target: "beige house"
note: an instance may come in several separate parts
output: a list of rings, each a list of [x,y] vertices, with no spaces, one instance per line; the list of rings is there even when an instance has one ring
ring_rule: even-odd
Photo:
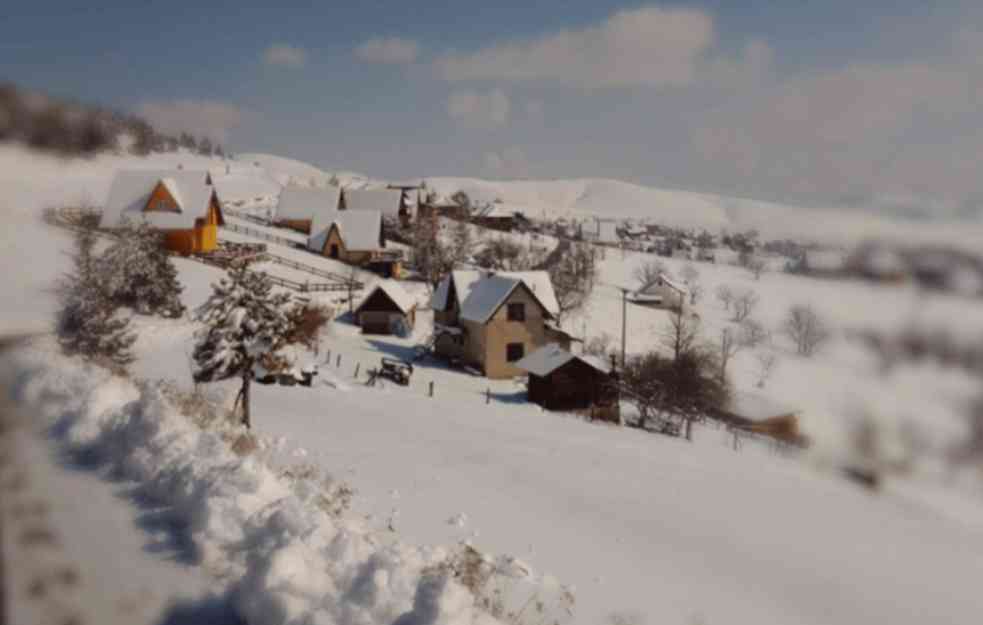
[[[473,271],[456,271],[445,277],[438,287],[432,300],[436,336],[434,348],[437,353],[461,361],[482,371],[487,377],[498,379],[525,375],[516,363],[530,353],[548,343],[565,342],[569,347],[569,337],[550,325],[558,311],[558,304],[547,272],[516,272],[491,275]]]
[[[659,274],[656,279],[633,294],[631,301],[637,304],[652,307],[685,310],[687,304],[689,291],[686,286],[671,279],[664,274]]]

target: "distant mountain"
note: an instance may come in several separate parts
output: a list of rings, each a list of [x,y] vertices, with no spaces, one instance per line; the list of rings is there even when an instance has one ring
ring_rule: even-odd
[[[307,187],[324,187],[336,181],[344,188],[360,188],[385,185],[380,181],[375,181],[364,175],[348,171],[325,171],[315,166],[298,160],[262,153],[240,153],[235,155],[235,160],[242,164],[252,164],[261,168],[274,180],[282,186],[292,185]]]

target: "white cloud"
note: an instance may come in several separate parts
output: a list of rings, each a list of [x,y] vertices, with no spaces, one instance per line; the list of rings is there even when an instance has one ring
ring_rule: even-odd
[[[298,68],[303,67],[306,63],[306,52],[301,48],[286,44],[278,43],[270,46],[263,52],[263,60],[267,65],[274,66],[280,66],[290,68]]]
[[[500,126],[507,123],[511,107],[510,99],[502,89],[495,88],[483,93],[476,90],[465,89],[452,92],[449,96],[447,102],[447,112],[451,118],[469,125],[478,127],[493,126]]]
[[[445,55],[434,63],[438,74],[448,81],[475,80],[548,81],[583,87],[655,86],[687,84],[693,81],[702,56],[710,49],[714,41],[714,21],[708,13],[695,9],[645,7],[616,13],[600,24],[579,30],[565,30],[529,40],[498,44],[470,53]]]
[[[372,38],[364,42],[355,48],[355,56],[362,61],[373,63],[392,64],[408,64],[415,61],[419,53],[419,47],[417,42],[412,40],[398,37],[390,37],[388,38]]]
[[[139,114],[160,131],[171,134],[187,132],[223,143],[227,141],[231,130],[240,125],[245,115],[244,111],[236,106],[216,101],[200,100],[178,100],[165,102],[144,102],[139,108]]]

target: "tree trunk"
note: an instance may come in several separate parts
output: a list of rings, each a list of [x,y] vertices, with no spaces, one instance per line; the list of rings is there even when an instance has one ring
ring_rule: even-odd
[[[240,393],[242,397],[242,423],[247,429],[251,429],[250,400],[250,387],[252,375],[251,366],[243,372],[242,383],[242,387]]]
[[[692,441],[692,419],[687,417],[685,420],[685,437],[687,441]]]

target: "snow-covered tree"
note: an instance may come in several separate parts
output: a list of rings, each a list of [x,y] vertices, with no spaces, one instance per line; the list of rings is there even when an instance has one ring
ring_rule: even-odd
[[[122,231],[120,239],[109,248],[99,261],[105,277],[109,296],[119,305],[131,307],[143,314],[159,314],[166,317],[180,317],[185,310],[180,298],[182,290],[173,262],[162,245],[161,234],[145,223],[128,223]]]
[[[109,296],[95,254],[96,237],[94,230],[82,227],[75,236],[75,251],[72,255],[73,270],[59,281],[55,289],[61,302],[56,319],[56,333],[62,349],[69,354],[78,354],[88,359],[100,361],[122,368],[131,363],[133,359],[130,349],[136,337],[129,331],[129,323],[127,319],[117,317],[118,307]]]
[[[291,298],[289,294],[274,292],[272,283],[264,273],[250,271],[246,264],[238,264],[229,269],[227,277],[214,284],[212,296],[196,311],[196,318],[206,326],[197,333],[193,356],[195,363],[194,378],[195,382],[210,382],[241,376],[242,384],[236,403],[242,402],[242,422],[247,428],[251,427],[250,402],[250,384],[257,366],[266,366],[277,359],[276,353],[286,342],[292,328],[288,315]]]

